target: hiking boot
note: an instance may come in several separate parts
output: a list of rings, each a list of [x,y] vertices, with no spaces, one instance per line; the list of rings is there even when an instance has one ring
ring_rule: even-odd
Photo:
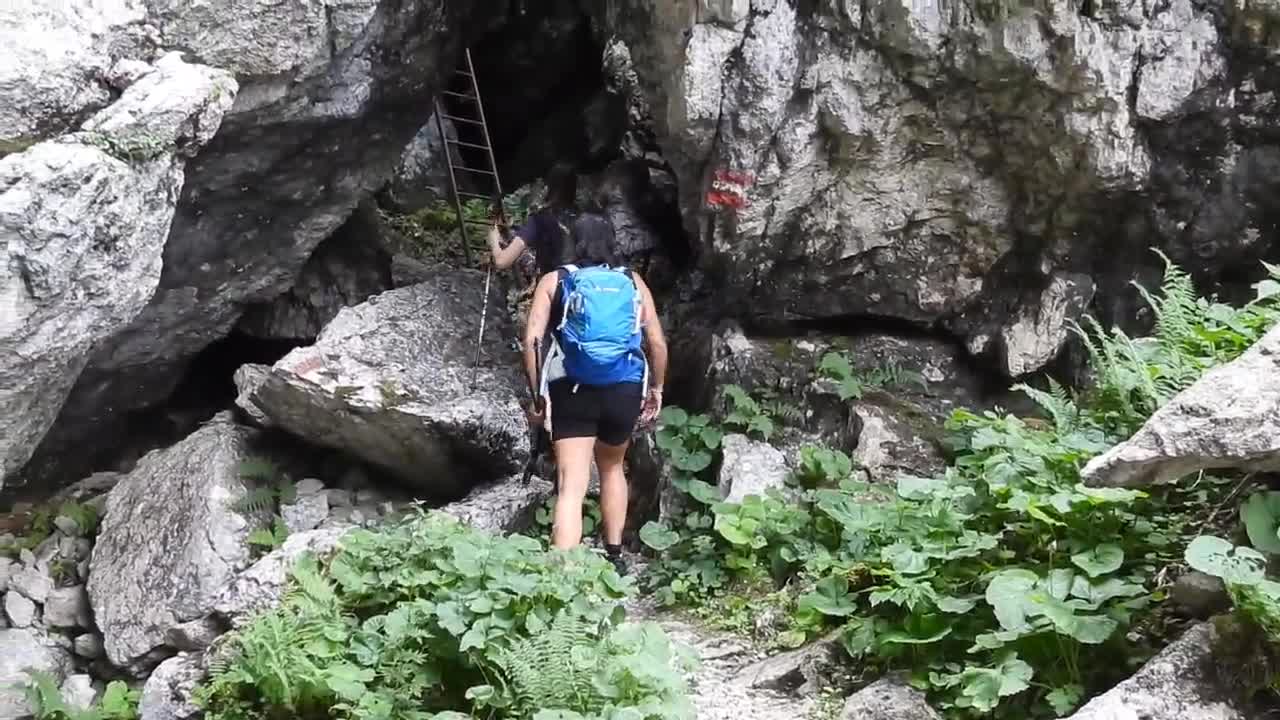
[[[621,554],[608,556],[605,556],[613,566],[620,577],[626,577],[629,571],[629,568],[625,560]]]

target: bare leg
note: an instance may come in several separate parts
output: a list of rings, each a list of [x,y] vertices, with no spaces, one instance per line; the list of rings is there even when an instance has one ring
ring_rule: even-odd
[[[559,484],[555,507],[552,541],[553,546],[563,549],[571,548],[581,543],[583,503],[589,482],[590,465],[595,437],[581,437],[564,439],[554,442]]]
[[[628,500],[628,490],[624,472],[624,461],[628,443],[618,446],[613,446],[600,442],[595,442],[595,458],[600,477],[601,489],[601,508],[603,519],[604,542],[609,545],[617,545],[621,543],[626,519]]]

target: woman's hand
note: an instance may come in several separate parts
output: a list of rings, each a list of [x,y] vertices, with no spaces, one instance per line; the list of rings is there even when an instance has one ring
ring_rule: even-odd
[[[490,227],[488,235],[488,241],[491,252],[496,255],[501,249],[501,234],[497,225],[496,224]]]
[[[648,431],[655,425],[662,408],[662,389],[654,387],[650,389],[643,403],[641,413],[637,423],[637,429],[644,431]]]

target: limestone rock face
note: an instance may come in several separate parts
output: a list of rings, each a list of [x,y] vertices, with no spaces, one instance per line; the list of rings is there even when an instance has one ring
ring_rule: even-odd
[[[481,363],[472,386],[473,370],[485,283],[483,274],[476,271],[437,269],[426,282],[386,292],[360,305],[342,310],[312,346],[295,350],[276,363],[266,381],[255,390],[250,400],[274,425],[316,443],[345,450],[389,471],[405,484],[429,496],[456,497],[472,487],[516,472],[529,452],[527,424],[519,404],[525,384],[503,339],[511,336],[509,320],[493,310],[501,303],[493,287]]]
[[[407,108],[428,107],[433,94],[453,69],[457,49],[504,17],[505,5],[495,2],[457,3],[423,0],[391,3],[360,0],[324,3],[277,3],[260,0],[215,0],[198,4],[164,0],[146,3],[145,18],[163,46],[188,48],[191,58],[232,72],[241,90],[221,126],[200,124],[216,136],[188,166],[181,192],[171,187],[168,201],[178,204],[171,223],[164,217],[163,260],[152,260],[150,289],[124,325],[100,335],[84,370],[63,371],[74,383],[53,429],[23,473],[28,484],[86,468],[66,469],[66,456],[92,442],[103,447],[119,441],[120,414],[161,403],[173,391],[192,357],[233,329],[246,306],[269,302],[294,285],[295,277],[320,243],[340,227],[360,201],[385,184],[398,158],[425,118]],[[112,3],[136,7],[143,3],[116,0]]]
[[[782,489],[790,472],[785,456],[782,452],[766,443],[757,441],[740,434],[728,434],[721,441],[722,459],[718,477],[718,487],[724,500],[728,502],[741,503],[747,495],[755,495],[763,499],[769,489]]]
[[[239,464],[250,455],[254,432],[234,424],[225,412],[174,447],[150,453],[111,491],[91,563],[88,591],[97,625],[104,636],[106,655],[115,666],[141,671],[149,669],[166,644],[166,633],[179,626],[205,617],[234,576],[251,564],[247,538],[255,525],[234,506],[247,493]]]
[[[70,669],[71,661],[69,654],[55,645],[42,633],[33,629],[0,629],[0,720],[17,720],[31,716],[25,696],[25,685],[28,681],[27,670],[49,672],[59,683]]]
[[[0,412],[0,482],[23,465],[48,430],[95,347],[129,324],[151,299],[160,281],[162,254],[189,157],[209,141],[236,94],[237,85],[228,73],[185,62],[173,53],[161,59],[113,103],[86,121],[80,132],[0,158],[0,242],[6,262],[0,263]],[[0,68],[0,99],[6,94]]]
[[[1249,471],[1280,471],[1280,326],[1271,330],[1235,361],[1211,370],[1153,414],[1131,438],[1090,461],[1082,471],[1082,479],[1089,485],[1134,486],[1173,481],[1199,469],[1232,468]]]
[[[784,321],[875,317],[949,331],[970,344],[1013,377],[1037,370],[1056,355],[1071,321],[1096,293],[1105,312],[1126,314],[1135,308],[1127,285],[1136,267],[1157,268],[1153,245],[1214,277],[1229,270],[1253,271],[1269,237],[1280,157],[1268,140],[1240,140],[1237,127],[1274,128],[1280,123],[1272,49],[1265,32],[1225,29],[1266,27],[1254,3],[1231,3],[1224,13],[1184,0],[1153,6],[1128,1],[1095,5],[1096,11],[1066,0],[1001,6],[871,0],[864,2],[629,0],[596,11],[626,46],[653,117],[657,140],[679,179],[681,211],[726,311],[743,319]]]
[[[1229,697],[1213,680],[1215,671],[1213,655],[1219,639],[1212,623],[1206,622],[1193,627],[1146,664],[1134,675],[1111,690],[1092,700],[1066,720],[1112,720],[1116,718],[1143,718],[1147,720],[1182,720],[1189,717],[1204,720],[1244,720],[1248,716],[1222,698]]]

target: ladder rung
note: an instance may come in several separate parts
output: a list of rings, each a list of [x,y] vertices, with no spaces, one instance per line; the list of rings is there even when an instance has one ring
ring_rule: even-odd
[[[467,218],[462,222],[477,225],[490,226],[494,223],[489,220],[479,220]]]
[[[449,96],[461,98],[473,101],[477,99],[474,95],[466,93],[461,93],[450,91],[442,91],[442,94]]]
[[[455,73],[462,76],[471,77],[472,75],[471,73],[463,70],[456,70]]]
[[[490,175],[490,176],[494,176],[497,174],[489,170],[486,170],[461,166],[454,166],[453,169],[456,170],[465,171],[474,173]]]
[[[488,150],[490,148],[486,145],[484,145],[448,139],[445,141],[456,145],[480,149]]]
[[[475,194],[461,191],[457,191],[456,194],[461,197],[465,197],[490,201],[494,199],[491,196]]]
[[[447,114],[442,115],[442,117],[456,122],[460,121],[475,125],[485,125],[481,121],[464,118]]]

